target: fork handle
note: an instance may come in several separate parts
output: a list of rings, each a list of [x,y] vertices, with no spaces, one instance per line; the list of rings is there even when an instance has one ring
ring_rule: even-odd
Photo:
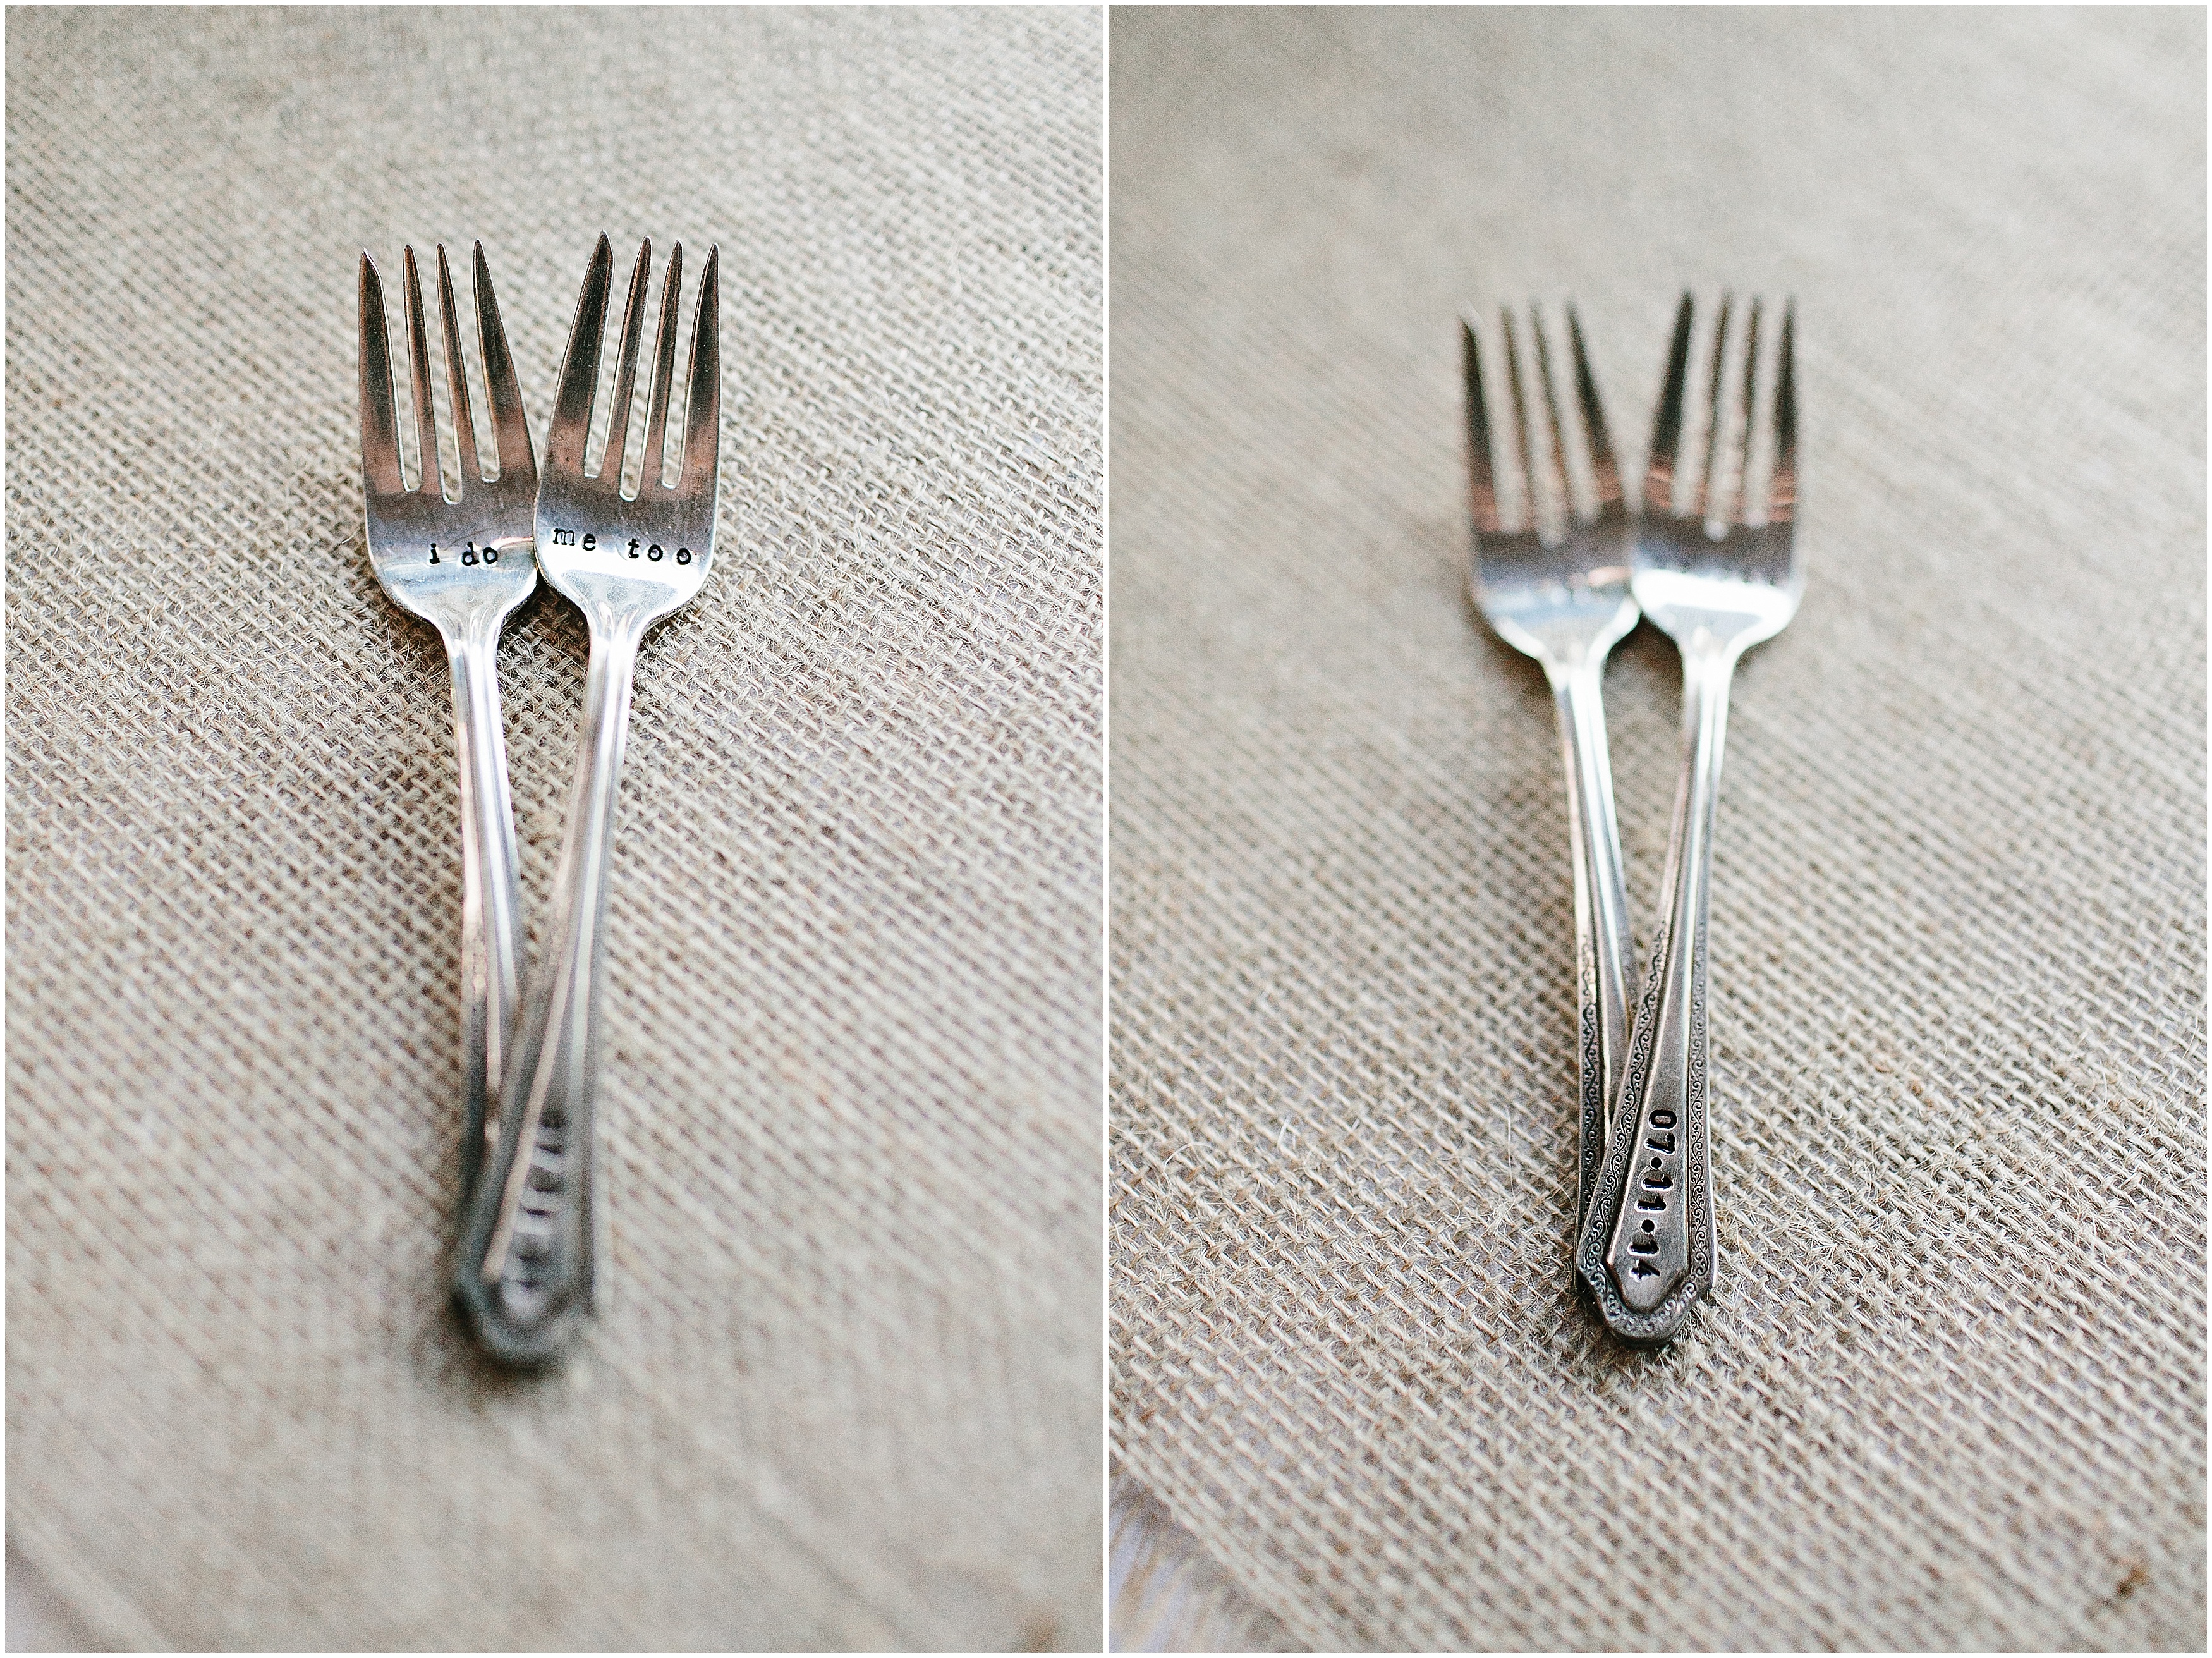
[[[466,1206],[484,1158],[497,1139],[500,1079],[518,1008],[523,946],[515,843],[496,665],[496,645],[503,617],[491,616],[447,639],[456,735],[462,843],[462,949],[464,1130],[460,1150],[460,1201]]]
[[[1598,1179],[1607,1131],[1608,1111],[1618,1090],[1628,1035],[1627,993],[1632,951],[1602,701],[1603,654],[1550,669],[1565,768],[1574,872],[1578,1088],[1576,1235],[1579,1230]]]
[[[1709,1151],[1706,944],[1711,859],[1729,686],[1739,647],[1702,639],[1684,647],[1684,767],[1674,809],[1666,880],[1668,897],[1635,1023],[1601,1172],[1579,1241],[1576,1264],[1614,1334],[1638,1345],[1671,1340],[1717,1279],[1717,1255]]]
[[[453,1289],[480,1341],[496,1359],[520,1366],[540,1364],[558,1355],[592,1304],[594,1269],[596,1002],[603,944],[607,858],[611,843],[635,666],[644,624],[632,618],[594,616],[578,766],[547,937],[550,954],[533,979],[502,1086],[500,1144],[477,1190]]]

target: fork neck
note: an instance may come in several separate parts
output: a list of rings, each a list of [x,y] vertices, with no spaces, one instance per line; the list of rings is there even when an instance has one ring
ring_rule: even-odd
[[[633,665],[645,635],[659,618],[658,614],[639,608],[619,604],[604,598],[578,604],[586,621],[592,661],[596,665],[604,653],[611,663],[619,662],[625,668]]]
[[[1683,647],[1682,736],[1686,767],[1674,834],[1688,840],[1676,850],[1678,856],[1693,859],[1703,856],[1703,848],[1709,843],[1725,735],[1731,681],[1742,649],[1733,643],[1707,641],[1698,647]],[[1701,864],[1694,871],[1698,884],[1703,885]]]
[[[1717,695],[1723,702],[1735,668],[1747,645],[1740,636],[1725,635],[1701,628],[1675,640],[1683,670],[1685,698],[1702,702]]]
[[[439,619],[434,622],[449,657],[466,656],[479,661],[488,661],[495,653],[510,610],[480,606],[470,608],[451,620]]]
[[[1571,687],[1581,691],[1601,684],[1609,656],[1617,641],[1617,635],[1605,638],[1547,641],[1549,648],[1540,660],[1547,679],[1556,694]]]

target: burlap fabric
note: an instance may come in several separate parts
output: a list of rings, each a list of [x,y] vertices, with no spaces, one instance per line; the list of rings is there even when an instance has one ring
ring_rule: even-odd
[[[1115,12],[1112,21],[1112,1327],[1117,1458],[1295,1638],[1328,1647],[2201,1648],[2203,1643],[2204,27],[2202,12]],[[1455,310],[1540,295],[1577,300],[1624,454],[1640,455],[1682,286],[1794,292],[1799,300],[1808,589],[1798,619],[1738,677],[1718,830],[1711,943],[1722,1290],[1670,1351],[1639,1357],[1606,1338],[1567,1284],[1574,1062],[1565,807],[1551,704],[1535,667],[1491,639],[1468,603]],[[1607,692],[1632,903],[1649,938],[1677,767],[1677,657],[1647,629],[1617,657]]]
[[[104,1640],[176,1647],[730,1647],[1096,1644],[1102,1546],[1099,1161],[1102,623],[1102,21],[1093,10],[523,11],[11,12],[8,57],[9,1529]],[[717,564],[702,598],[648,641],[639,671],[611,902],[602,1102],[614,1247],[606,1303],[562,1375],[517,1382],[477,1362],[442,1291],[458,1130],[458,835],[447,669],[434,635],[382,598],[362,547],[355,370],[358,253],[484,240],[539,441],[583,267],[599,231],[720,252],[724,422]],[[501,662],[527,903],[540,914],[562,831],[586,658],[574,613],[543,592],[509,629]]]

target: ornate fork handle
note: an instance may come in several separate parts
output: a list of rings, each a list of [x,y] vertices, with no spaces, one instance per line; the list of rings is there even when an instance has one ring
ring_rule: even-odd
[[[1625,883],[1611,779],[1601,693],[1604,657],[1602,653],[1550,671],[1563,753],[1573,853],[1578,1012],[1577,1048],[1580,1087],[1577,1200],[1577,1234],[1595,1191],[1609,1130],[1609,1112],[1620,1081],[1628,1036],[1627,989],[1632,950]]]
[[[1717,1279],[1717,1255],[1709,1154],[1706,945],[1711,858],[1729,685],[1741,644],[1707,637],[1683,648],[1685,765],[1674,808],[1666,884],[1668,894],[1646,987],[1638,1008],[1601,1173],[1581,1232],[1576,1261],[1609,1327],[1626,1341],[1656,1345],[1671,1339]]]
[[[647,619],[634,614],[592,614],[590,659],[576,776],[548,933],[549,955],[523,1011],[502,1095],[499,1145],[477,1190],[454,1289],[483,1343],[506,1363],[533,1365],[554,1357],[592,1301],[594,1251],[596,1004],[603,944],[607,857],[612,838],[635,667]]]

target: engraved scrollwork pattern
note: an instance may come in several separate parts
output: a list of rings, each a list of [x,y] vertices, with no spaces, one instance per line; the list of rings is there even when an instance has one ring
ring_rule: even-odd
[[[1605,1097],[1598,966],[1591,938],[1584,928],[1577,950],[1579,1102],[1577,1207],[1577,1230],[1587,1217],[1602,1170],[1605,1118],[1608,1103]]]

